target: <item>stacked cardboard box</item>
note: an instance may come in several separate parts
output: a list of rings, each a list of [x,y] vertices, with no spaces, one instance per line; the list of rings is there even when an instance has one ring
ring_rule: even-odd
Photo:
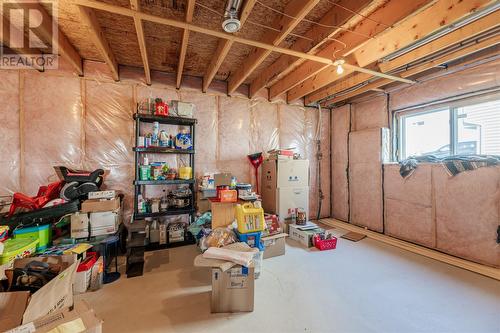
[[[82,203],[80,212],[74,213],[71,217],[71,238],[85,238],[110,234],[115,234],[118,230],[119,226],[122,222],[122,213],[121,198],[117,196],[110,199],[103,198],[101,199],[92,199],[84,200]]]

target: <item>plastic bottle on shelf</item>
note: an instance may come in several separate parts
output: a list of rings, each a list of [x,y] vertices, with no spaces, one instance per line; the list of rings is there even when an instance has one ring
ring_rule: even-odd
[[[159,144],[159,124],[158,122],[154,122],[153,125],[152,141],[152,145],[154,146],[158,146]]]
[[[138,213],[145,213],[145,201],[142,195],[142,194],[139,193],[137,199],[137,207]]]
[[[161,222],[160,221],[159,232],[159,244],[162,245],[166,244],[167,242],[167,226],[165,222],[165,221]]]
[[[164,212],[167,211],[168,207],[168,197],[166,193],[165,188],[163,191],[163,194],[160,201],[160,212]]]
[[[159,227],[158,222],[157,220],[153,220],[153,221],[151,224],[149,232],[150,236],[150,242],[153,243],[159,243],[160,239],[160,231]]]

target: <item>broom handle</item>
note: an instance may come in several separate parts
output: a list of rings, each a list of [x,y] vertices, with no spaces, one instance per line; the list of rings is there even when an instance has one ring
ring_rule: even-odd
[[[259,194],[259,188],[258,173],[258,168],[255,168],[256,185],[256,193]]]

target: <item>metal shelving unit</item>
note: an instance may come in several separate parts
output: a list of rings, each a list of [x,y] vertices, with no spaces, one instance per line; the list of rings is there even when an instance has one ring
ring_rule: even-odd
[[[155,217],[182,215],[189,215],[189,219],[190,223],[194,222],[195,214],[195,179],[151,180],[140,180],[139,173],[139,167],[142,154],[184,154],[188,155],[189,165],[192,169],[193,178],[195,173],[195,165],[194,161],[195,153],[195,127],[197,120],[193,118],[173,117],[166,117],[149,115],[136,113],[134,114],[135,126],[135,142],[137,142],[139,137],[142,123],[152,123],[157,122],[161,124],[183,126],[188,126],[191,135],[192,145],[192,149],[179,149],[160,147],[132,147],[135,154],[135,179],[133,183],[134,187],[134,220],[141,220],[148,217],[157,218]],[[183,185],[188,184],[191,191],[190,206],[176,209],[169,209],[165,212],[151,213],[138,213],[138,195],[143,192],[144,186],[154,186]],[[166,248],[189,244],[194,244],[189,238],[186,230],[185,235],[186,242],[177,243],[167,244],[160,248]]]

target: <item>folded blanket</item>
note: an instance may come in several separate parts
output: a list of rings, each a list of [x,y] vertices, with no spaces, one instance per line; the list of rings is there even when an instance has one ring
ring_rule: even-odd
[[[243,266],[249,266],[251,263],[254,256],[255,252],[258,252],[258,249],[252,249],[247,252],[238,251],[224,248],[209,247],[203,254],[203,258],[210,259],[216,259],[230,261]]]

